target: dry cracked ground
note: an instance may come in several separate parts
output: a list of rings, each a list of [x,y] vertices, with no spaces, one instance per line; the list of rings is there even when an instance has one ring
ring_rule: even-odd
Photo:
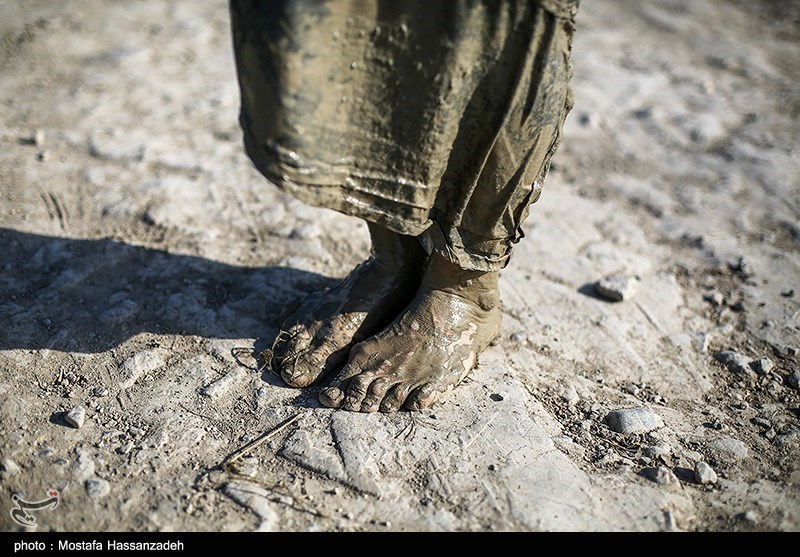
[[[359,414],[319,407],[315,389],[288,389],[253,358],[276,334],[281,308],[298,296],[329,286],[367,254],[366,227],[351,218],[296,202],[263,180],[244,155],[238,123],[238,96],[225,1],[58,1],[0,2],[0,317],[0,523],[5,531],[779,531],[800,531],[800,177],[798,155],[800,104],[800,5],[796,2],[726,0],[613,0],[582,3],[574,47],[576,103],[541,200],[534,206],[512,263],[502,274],[504,331],[465,383],[434,407],[421,413]],[[21,526],[13,498],[40,501],[57,490],[59,505],[28,513],[36,522]],[[617,301],[597,283],[616,276]]]

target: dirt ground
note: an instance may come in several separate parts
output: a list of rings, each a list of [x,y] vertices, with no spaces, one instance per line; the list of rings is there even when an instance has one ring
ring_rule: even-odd
[[[252,356],[271,342],[284,304],[331,284],[367,254],[367,228],[355,219],[305,205],[282,194],[255,171],[244,153],[238,121],[238,94],[225,1],[8,0],[0,3],[0,521],[4,532],[45,531],[593,531],[800,531],[800,100],[800,3],[759,0],[608,0],[581,4],[574,48],[576,102],[542,196],[532,209],[523,239],[502,275],[503,333],[465,383],[432,408],[421,413],[359,414],[319,407],[315,388],[295,391],[261,368]],[[597,282],[614,274],[634,286],[617,302],[598,289]],[[59,504],[27,512],[29,526],[19,522],[19,501],[36,502],[53,496]]]

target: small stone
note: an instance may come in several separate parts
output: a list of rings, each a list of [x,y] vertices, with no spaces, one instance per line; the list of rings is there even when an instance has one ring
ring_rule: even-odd
[[[714,290],[705,295],[703,299],[708,302],[715,306],[722,306],[725,302],[725,297],[721,292]]]
[[[683,457],[691,461],[697,462],[703,459],[703,455],[697,452],[690,449],[685,449],[681,452],[683,455]]]
[[[633,296],[638,282],[636,278],[620,275],[610,275],[596,282],[595,286],[598,294],[603,297],[613,301],[622,301]]]
[[[791,430],[787,432],[777,436],[775,440],[776,445],[783,447],[787,447],[792,448],[800,446],[800,431],[795,430]]]
[[[66,422],[76,428],[81,428],[84,424],[86,413],[85,408],[79,405],[74,407],[65,414],[64,418]]]
[[[704,485],[716,483],[718,479],[716,473],[709,464],[704,461],[700,461],[695,464],[694,471],[695,480],[699,483]]]
[[[691,344],[694,349],[700,352],[707,352],[710,345],[712,335],[709,333],[700,332],[691,334]]]
[[[120,389],[127,389],[134,385],[137,380],[143,375],[159,368],[165,361],[165,352],[158,350],[153,350],[149,351],[141,351],[129,357],[121,363],[119,367],[120,377],[119,385]]]
[[[560,398],[569,406],[573,406],[579,402],[580,398],[574,386],[570,385],[560,394]]]
[[[647,469],[645,472],[646,477],[647,477],[656,483],[663,486],[671,486],[678,485],[679,481],[673,471],[666,467],[662,466],[657,466],[659,467]]]
[[[770,372],[774,368],[774,364],[772,360],[768,358],[764,358],[757,360],[750,363],[750,368],[760,375],[765,375]]]
[[[36,146],[40,146],[44,145],[46,136],[44,130],[38,129],[34,131],[31,139],[32,143]]]
[[[790,386],[796,389],[800,389],[800,370],[795,370],[787,377],[787,381]]]
[[[757,512],[753,510],[749,510],[736,516],[739,519],[753,524],[757,524],[759,522],[760,518]]]
[[[131,442],[129,442],[125,444],[116,448],[116,453],[124,455],[130,453],[130,451],[134,448],[134,444]]]
[[[111,487],[109,482],[100,478],[91,478],[85,481],[84,487],[90,498],[99,498],[109,494]]]
[[[672,453],[672,449],[670,445],[665,443],[659,443],[661,444],[652,445],[644,448],[643,451],[645,455],[653,458],[661,456],[667,456]]]
[[[750,360],[736,351],[721,351],[714,355],[715,359],[719,361],[731,371],[735,373],[741,373],[746,372]]]
[[[38,162],[46,162],[49,160],[50,156],[49,152],[44,150],[42,150],[37,153],[36,157]]]
[[[82,453],[78,457],[72,467],[72,475],[79,481],[85,481],[94,475],[95,469],[95,464],[89,457]]]
[[[498,402],[504,400],[504,396],[502,394],[498,393],[494,393],[490,395],[490,399],[496,402]]]
[[[0,476],[4,477],[8,477],[13,476],[17,474],[21,471],[20,467],[14,462],[7,458],[2,461],[0,465],[2,468],[0,471]]]
[[[228,391],[238,380],[247,374],[245,370],[241,368],[235,368],[223,376],[199,391],[202,395],[214,398],[222,395]]]
[[[766,419],[758,417],[754,417],[751,421],[752,421],[752,423],[765,429],[768,429],[772,427],[772,425],[770,421]]]
[[[104,386],[95,386],[92,391],[93,396],[98,397],[105,397],[109,395],[109,390]]]
[[[510,335],[509,339],[512,343],[519,344],[525,343],[527,340],[527,334],[523,332],[515,332]]]
[[[629,394],[636,396],[640,391],[640,387],[635,384],[631,383],[632,384],[628,384],[625,388],[625,391]]]
[[[661,417],[649,408],[637,407],[638,408],[621,409],[610,412],[606,417],[606,423],[612,430],[624,434],[643,433],[663,427],[664,423]]]
[[[706,445],[706,449],[715,455],[720,462],[728,462],[728,461],[747,457],[749,453],[747,446],[742,442],[736,439],[729,437],[721,437],[711,441]]]

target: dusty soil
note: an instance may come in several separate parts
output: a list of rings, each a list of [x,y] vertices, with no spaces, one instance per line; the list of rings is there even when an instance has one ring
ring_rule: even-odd
[[[319,407],[315,388],[295,391],[261,368],[252,356],[271,342],[284,304],[329,285],[367,254],[366,226],[356,220],[289,199],[259,176],[244,154],[237,122],[238,102],[226,2],[75,0],[0,3],[0,181],[0,523],[5,531],[30,531],[12,519],[13,496],[36,502],[57,490],[60,505],[33,512],[37,531],[540,531],[800,531],[800,168],[798,153],[800,106],[800,3],[769,1],[676,0],[584,2],[574,48],[576,103],[542,197],[534,207],[512,263],[502,274],[504,331],[465,383],[429,411],[391,415],[349,413]],[[637,287],[616,303],[601,295],[595,283],[610,274],[624,276]],[[80,428],[66,419],[76,405],[86,409]],[[293,417],[294,421],[250,449],[246,446]],[[627,430],[608,417],[635,414]],[[739,354],[728,365],[719,353]]]

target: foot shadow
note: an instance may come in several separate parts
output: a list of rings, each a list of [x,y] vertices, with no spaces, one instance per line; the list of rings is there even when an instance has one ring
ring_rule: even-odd
[[[87,240],[45,236],[0,227],[0,244],[3,248],[0,258],[0,315],[4,318],[0,327],[0,350],[23,349],[49,349],[67,352],[96,353],[110,350],[135,335],[144,332],[165,335],[195,336],[214,339],[255,338],[255,353],[271,343],[279,328],[279,316],[283,307],[300,296],[331,286],[337,280],[314,273],[285,267],[241,267],[194,256],[174,254],[160,250],[135,246],[107,238]]]

